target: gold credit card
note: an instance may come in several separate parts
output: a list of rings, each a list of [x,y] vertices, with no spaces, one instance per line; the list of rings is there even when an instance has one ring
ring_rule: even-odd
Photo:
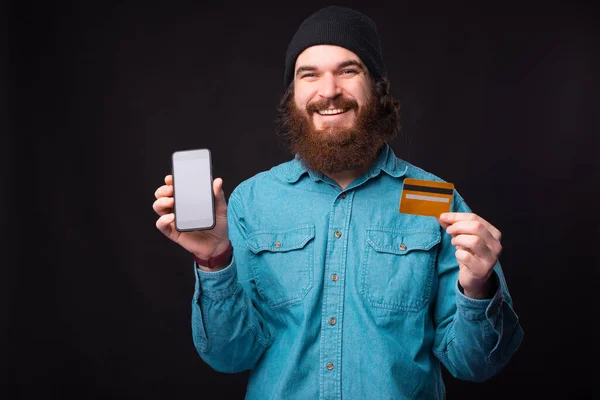
[[[452,183],[413,179],[414,178],[405,178],[399,208],[400,213],[439,217],[442,213],[450,211],[452,201],[454,185]]]

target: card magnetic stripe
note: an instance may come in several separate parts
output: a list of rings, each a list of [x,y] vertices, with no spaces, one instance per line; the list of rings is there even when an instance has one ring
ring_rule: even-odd
[[[452,195],[453,193],[453,189],[438,188],[436,187],[422,186],[410,184],[405,184],[404,186],[404,190],[416,191],[421,192],[435,193],[437,194]]]

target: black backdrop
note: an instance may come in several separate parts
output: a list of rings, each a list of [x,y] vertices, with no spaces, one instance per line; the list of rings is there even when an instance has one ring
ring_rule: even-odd
[[[2,376],[6,398],[63,398],[70,393],[82,398],[188,399],[207,395],[207,391],[242,399],[247,373],[225,375],[212,371],[197,355],[192,344],[189,319],[194,280],[189,256],[155,230],[154,192],[170,169],[170,154],[177,149],[208,147],[213,151],[215,175],[223,178],[227,195],[240,181],[289,158],[273,133],[272,122],[281,93],[284,49],[300,21],[323,3],[296,2],[277,6],[154,2],[90,2],[25,4],[3,3],[2,72],[2,118],[0,148],[2,175],[2,305]],[[446,377],[449,398],[501,398],[535,392],[539,398],[582,398],[595,382],[598,333],[592,325],[597,318],[598,256],[598,95],[598,14],[592,5],[541,3],[535,7],[520,3],[419,3],[399,1],[385,7],[371,2],[348,4],[370,15],[379,25],[393,93],[403,102],[403,135],[391,144],[399,156],[454,183],[473,210],[497,226],[504,234],[501,260],[525,334],[523,345],[503,372],[482,385]]]

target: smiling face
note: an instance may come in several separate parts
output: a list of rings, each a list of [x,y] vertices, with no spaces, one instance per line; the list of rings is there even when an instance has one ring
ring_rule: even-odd
[[[295,63],[294,90],[294,100],[297,110],[304,110],[307,118],[311,120],[315,130],[331,134],[356,126],[358,114],[368,103],[373,89],[367,68],[356,54],[342,47],[329,45],[316,45],[308,48],[299,55]]]
[[[376,81],[371,78],[367,68],[355,53],[337,46],[320,45],[307,48],[297,59],[294,80],[280,100],[275,126],[276,131],[292,154],[298,155],[305,166],[312,170],[324,172],[337,172],[363,169],[373,162],[385,142],[395,136],[399,130],[399,103],[389,92],[389,81],[385,78]]]

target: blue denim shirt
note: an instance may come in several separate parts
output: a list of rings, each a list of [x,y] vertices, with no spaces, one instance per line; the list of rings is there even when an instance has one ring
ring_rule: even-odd
[[[325,175],[305,169],[297,158],[243,181],[232,193],[228,205],[230,238],[234,247],[234,258],[229,266],[217,272],[205,272],[195,268],[196,282],[192,305],[193,341],[202,359],[217,371],[234,372],[251,369],[247,390],[247,399],[442,399],[445,395],[440,362],[458,379],[483,381],[498,373],[519,346],[523,335],[499,263],[495,267],[496,292],[492,299],[478,300],[467,298],[459,289],[457,277],[459,270],[450,237],[434,218],[399,213],[399,203],[405,177],[441,181],[441,179],[396,157],[391,148],[386,145],[371,169],[343,190]],[[460,195],[454,191],[451,211],[471,212]]]

